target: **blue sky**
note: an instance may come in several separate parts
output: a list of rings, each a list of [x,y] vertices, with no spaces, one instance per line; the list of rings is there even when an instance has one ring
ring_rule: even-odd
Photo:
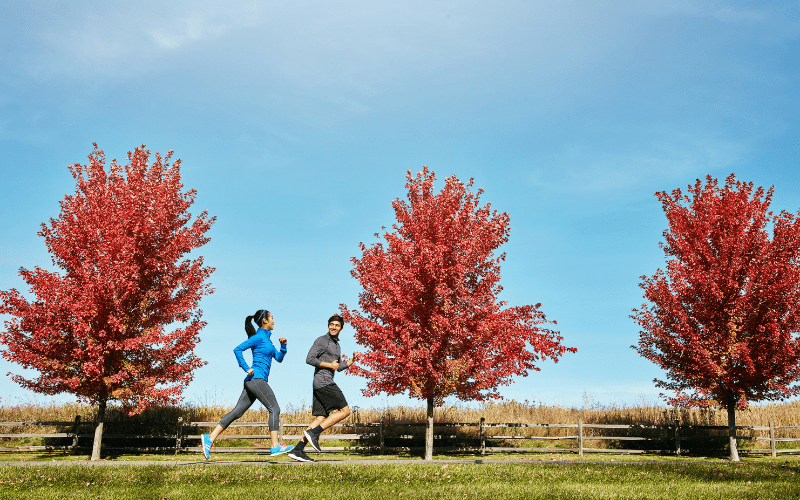
[[[639,337],[629,313],[643,301],[638,278],[665,265],[658,243],[667,223],[654,192],[684,187],[709,174],[721,179],[733,172],[740,179],[775,188],[774,210],[800,209],[800,58],[800,2],[657,1],[420,1],[392,2],[354,1],[29,2],[0,0],[0,234],[0,289],[28,290],[17,269],[50,265],[38,224],[58,215],[58,202],[75,187],[67,165],[85,162],[95,141],[111,160],[140,145],[181,158],[184,184],[199,191],[193,212],[207,211],[218,218],[201,253],[216,270],[211,280],[216,292],[201,302],[207,325],[196,353],[207,362],[184,395],[189,404],[234,404],[243,380],[231,349],[244,339],[243,317],[265,307],[274,312],[277,334],[289,338],[289,355],[269,376],[281,406],[309,404],[312,371],[303,361],[307,350],[341,302],[355,308],[360,287],[349,273],[360,242],[373,243],[373,233],[394,222],[391,200],[405,197],[405,174],[427,165],[438,174],[437,190],[451,174],[485,189],[482,199],[511,217],[511,234],[502,271],[503,299],[514,305],[539,303],[564,336],[564,343],[579,350],[501,389],[506,398],[580,407],[586,399],[603,405],[659,402],[652,380],[661,372],[629,348]],[[0,404],[73,400],[25,392],[5,375],[22,371],[0,360]],[[419,405],[406,397],[362,397],[363,379],[340,374],[337,378],[352,406]],[[353,330],[342,332],[344,352],[354,351]]]

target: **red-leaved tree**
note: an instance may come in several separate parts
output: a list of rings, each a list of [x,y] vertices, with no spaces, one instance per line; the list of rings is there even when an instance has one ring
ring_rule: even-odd
[[[774,189],[753,188],[753,183],[739,182],[730,174],[723,188],[709,175],[704,186],[698,179],[685,196],[680,190],[656,193],[666,214],[669,227],[664,233],[665,242],[660,244],[667,258],[667,271],[659,270],[651,277],[642,276],[641,286],[650,305],[644,303],[631,317],[642,327],[636,351],[666,371],[667,381],[655,380],[657,386],[677,393],[667,401],[675,405],[704,407],[717,404],[727,409],[731,460],[738,461],[735,432],[735,411],[753,401],[782,399],[799,393],[800,371],[800,216],[783,211],[775,217],[769,208]]]
[[[513,375],[527,376],[527,370],[539,370],[533,363],[548,358],[556,361],[566,352],[577,352],[562,345],[560,333],[541,326],[548,323],[539,304],[504,308],[507,302],[498,300],[501,261],[505,259],[505,253],[495,257],[493,251],[509,239],[509,218],[507,214],[490,211],[490,205],[478,206],[482,188],[475,195],[467,189],[473,185],[472,178],[466,186],[453,175],[439,194],[432,194],[435,174],[426,167],[414,177],[407,172],[408,203],[398,199],[392,203],[397,220],[393,232],[383,234],[388,246],[377,242],[368,248],[361,242],[362,257],[353,259],[352,276],[358,279],[364,291],[359,295],[360,312],[340,305],[342,316],[356,329],[356,341],[369,349],[362,359],[362,367],[352,366],[351,371],[368,378],[365,395],[409,393],[411,397],[427,401],[426,459],[432,458],[434,405],[441,405],[446,396],[455,396],[464,400],[482,400],[501,397],[497,386],[510,384]]]
[[[188,259],[183,256],[209,241],[204,235],[215,219],[204,211],[192,222],[187,210],[194,202],[196,191],[181,192],[180,159],[170,164],[171,150],[163,159],[158,152],[150,165],[150,152],[143,146],[128,154],[128,164],[121,166],[114,159],[106,172],[104,153],[95,145],[88,165],[75,164],[69,167],[77,183],[75,194],[60,201],[61,215],[40,227],[53,263],[62,272],[53,272],[37,267],[32,271],[22,268],[20,274],[36,298],[29,302],[16,289],[0,292],[0,313],[12,315],[0,337],[5,347],[3,358],[39,372],[39,377],[29,379],[17,374],[12,379],[26,389],[46,394],[71,393],[99,408],[92,457],[99,460],[106,404],[115,399],[130,413],[137,413],[151,405],[176,403],[197,368],[206,363],[192,353],[204,325],[198,305],[201,297],[213,291],[206,282],[213,268],[203,266],[203,258]],[[165,327],[176,322],[182,325],[170,331]]]

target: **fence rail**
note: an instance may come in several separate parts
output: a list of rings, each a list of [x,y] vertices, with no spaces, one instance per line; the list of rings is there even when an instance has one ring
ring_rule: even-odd
[[[709,431],[727,431],[727,426],[690,425],[682,427],[677,420],[670,425],[585,424],[579,419],[577,423],[566,424],[514,423],[488,423],[482,418],[480,422],[434,423],[434,440],[454,439],[476,443],[476,446],[440,447],[436,448],[478,451],[482,454],[493,451],[538,452],[558,451],[575,452],[582,456],[584,452],[642,454],[640,453],[683,454],[683,442],[724,437],[720,435],[712,435]],[[399,441],[419,439],[420,435],[410,429],[424,427],[426,423],[395,423],[382,421],[374,422],[338,424],[333,427],[344,432],[320,435],[320,440],[356,441],[352,446],[325,447],[325,451],[372,450],[381,452],[412,450],[420,446],[386,446],[386,440]],[[90,443],[80,446],[79,439],[93,438],[94,433],[80,433],[82,423],[79,415],[74,421],[0,422],[0,427],[25,428],[43,426],[69,428],[72,432],[32,433],[0,433],[0,439],[42,438],[47,439],[72,439],[72,444],[33,446],[0,446],[0,451],[76,450],[89,447]],[[174,433],[146,434],[104,434],[103,438],[128,440],[151,439],[174,441],[174,446],[132,446],[102,447],[109,450],[152,451],[199,452],[201,447],[187,445],[186,440],[200,440],[201,434],[184,434],[184,427],[194,430],[216,426],[218,422],[184,422],[183,417],[178,417]],[[750,436],[736,435],[737,439],[769,443],[769,448],[743,449],[739,453],[761,454],[798,453],[800,449],[777,449],[777,443],[800,442],[800,438],[776,437],[778,432],[800,430],[800,426],[776,426],[770,421],[768,426],[736,426],[737,431],[767,432],[769,436]],[[487,442],[499,440],[574,441],[574,447],[525,447],[487,446]],[[662,445],[660,449],[595,448],[586,446],[587,441],[652,442]],[[293,440],[302,438],[302,433],[296,429],[306,429],[307,423],[280,423],[279,439]],[[576,433],[562,436],[536,435],[513,433],[513,430],[545,430],[549,429],[576,429]],[[597,435],[593,430],[618,430],[656,432],[659,436]],[[261,434],[222,434],[217,440],[268,440],[269,433]],[[268,428],[268,422],[234,422],[228,428]],[[478,428],[477,436],[441,432],[445,428],[462,428]],[[229,452],[269,450],[268,447],[220,447]],[[507,431],[501,434],[488,434],[494,430]],[[669,441],[673,444],[667,450],[662,446]]]

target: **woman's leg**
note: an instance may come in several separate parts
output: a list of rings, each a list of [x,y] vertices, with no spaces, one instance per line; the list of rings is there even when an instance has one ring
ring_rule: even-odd
[[[245,387],[242,392],[238,401],[234,409],[223,417],[218,425],[211,434],[211,440],[212,442],[234,421],[241,417],[247,409],[249,409],[257,397],[247,390],[247,383],[245,383]]]
[[[222,433],[225,429],[220,425],[217,425],[210,435],[210,438],[212,442],[214,442],[218,435]]]
[[[280,424],[280,408],[273,391],[264,379],[253,379],[246,384],[246,386],[264,406],[269,411],[269,421],[268,421],[271,439],[271,446],[276,448],[279,444],[278,437],[278,432]]]

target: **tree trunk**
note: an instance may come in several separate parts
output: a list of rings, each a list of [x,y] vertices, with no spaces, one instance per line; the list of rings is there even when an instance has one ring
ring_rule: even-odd
[[[739,458],[737,446],[735,421],[736,399],[728,402],[727,406],[728,420],[728,430],[730,454],[730,460],[733,462],[739,462]]]
[[[100,459],[101,446],[105,413],[107,400],[103,399],[99,404],[97,416],[97,422],[94,436],[91,459],[92,461],[96,461]]]
[[[424,460],[432,460],[433,440],[433,435],[434,427],[433,429],[434,419],[434,402],[432,397],[427,398],[427,422],[426,431],[425,454]]]

